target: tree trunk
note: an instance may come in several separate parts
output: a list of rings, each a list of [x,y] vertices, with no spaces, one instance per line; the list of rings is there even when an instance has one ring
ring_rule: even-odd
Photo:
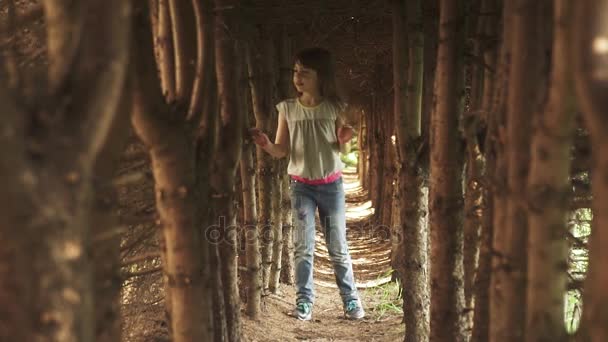
[[[423,52],[424,57],[423,68],[423,93],[421,123],[421,132],[423,139],[423,143],[425,146],[423,155],[422,164],[425,179],[428,179],[429,158],[428,153],[431,114],[435,108],[435,103],[434,99],[435,93],[435,79],[439,38],[439,0],[427,0],[422,2],[423,18],[424,43]]]
[[[480,33],[485,37],[481,45],[481,51],[484,63],[494,71],[484,70],[483,89],[481,95],[480,112],[481,120],[486,123],[486,134],[483,141],[478,141],[482,149],[484,164],[483,176],[480,181],[481,187],[481,211],[479,241],[479,259],[474,281],[474,298],[473,329],[471,335],[471,342],[481,342],[488,341],[489,319],[489,294],[492,269],[492,242],[494,211],[494,193],[490,187],[496,171],[496,139],[498,128],[497,114],[489,112],[496,109],[491,106],[491,100],[496,96],[497,72],[497,52],[500,46],[495,43],[500,22],[500,11],[496,0],[483,0],[481,9],[482,13],[495,13],[494,15],[482,20]]]
[[[608,283],[608,273],[605,266],[608,261],[608,185],[608,156],[605,151],[608,146],[608,138],[606,134],[608,123],[606,116],[608,109],[608,76],[608,66],[606,62],[605,39],[608,33],[603,16],[608,10],[608,4],[605,0],[596,2],[582,1],[574,3],[575,15],[575,38],[573,51],[574,73],[577,99],[580,104],[593,147],[592,192],[593,196],[592,205],[593,214],[592,231],[589,243],[589,266],[584,287],[584,303],[581,330],[581,341],[608,341],[608,293],[605,288]]]
[[[493,184],[493,219],[492,256],[489,314],[490,319],[489,326],[489,341],[500,341],[502,335],[507,333],[509,327],[506,323],[505,314],[502,310],[506,304],[505,289],[504,284],[506,280],[508,267],[506,261],[506,244],[508,233],[505,225],[507,212],[506,205],[507,188],[506,179],[506,171],[508,163],[505,149],[506,139],[505,135],[506,115],[506,105],[509,87],[511,52],[512,48],[513,14],[516,4],[512,1],[503,1],[502,16],[502,42],[498,66],[497,83],[493,100],[493,109],[489,114],[490,130],[488,139],[494,142],[488,147],[495,157],[494,178],[490,173],[486,178],[488,184]]]
[[[382,165],[382,172],[383,188],[384,190],[382,195],[383,201],[381,224],[385,226],[390,226],[392,214],[392,205],[391,205],[393,196],[394,182],[396,176],[395,167],[394,169],[396,156],[395,154],[396,150],[391,141],[394,133],[394,126],[393,124],[394,120],[383,120],[383,125],[382,129],[385,143],[384,146],[384,165]],[[390,115],[391,111],[388,110],[382,110]]]
[[[440,33],[436,75],[437,109],[431,119],[430,204],[431,252],[431,341],[464,341],[464,322],[462,314],[464,308],[463,277],[463,235],[462,216],[463,202],[462,183],[463,159],[462,142],[458,133],[458,122],[462,109],[461,100],[463,85],[463,43],[464,39],[463,2],[451,0],[440,0]]]
[[[0,341],[87,341],[95,339],[95,325],[93,267],[90,253],[94,197],[94,171],[118,113],[128,68],[131,16],[130,4],[117,1],[91,1],[86,4],[45,1],[43,5],[48,39],[48,84],[40,83],[42,98],[16,99],[8,89],[16,84],[4,84],[15,80],[2,79],[0,83],[0,103],[3,119],[3,132],[0,136],[0,182],[3,194],[0,199],[0,213],[3,218],[0,224],[0,314],[3,321],[0,330]],[[90,37],[98,43],[94,46],[81,37]],[[114,150],[109,153],[112,157],[121,151]],[[19,107],[22,102],[28,103],[28,108]],[[43,122],[43,114],[52,120]]]
[[[473,303],[474,285],[479,255],[480,235],[480,227],[482,222],[482,218],[480,212],[481,208],[482,194],[481,183],[483,175],[484,162],[477,137],[478,128],[480,124],[480,112],[467,113],[466,120],[470,122],[465,123],[466,149],[465,186],[464,213],[464,251],[463,255],[464,271],[464,288],[467,331],[471,331],[472,327],[474,302]]]
[[[294,256],[293,235],[293,229],[291,211],[291,203],[289,190],[290,178],[285,172],[281,180],[283,189],[281,207],[283,230],[282,234],[283,240],[281,276],[281,282],[291,285],[294,284],[295,268],[293,254]]]
[[[471,332],[473,327],[474,287],[477,267],[479,259],[480,237],[480,229],[482,222],[481,210],[482,200],[482,180],[485,163],[481,149],[483,142],[478,140],[478,135],[484,128],[482,103],[484,88],[484,75],[490,72],[484,68],[484,50],[488,40],[485,33],[488,19],[487,4],[488,0],[482,0],[469,3],[467,18],[467,37],[473,37],[473,53],[475,57],[470,60],[466,69],[470,76],[470,94],[463,125],[466,145],[464,217],[464,268],[465,278],[464,282],[465,304],[467,315],[467,334]]]
[[[258,221],[257,216],[257,209],[255,191],[255,170],[253,164],[253,150],[255,145],[250,141],[246,141],[243,146],[243,154],[241,160],[240,169],[243,193],[244,221],[245,248],[246,266],[247,269],[244,281],[246,292],[246,312],[249,317],[254,320],[258,320],[261,312],[261,271],[260,273],[261,262]],[[245,116],[246,128],[248,124],[247,116]]]
[[[249,82],[251,89],[251,95],[256,122],[256,127],[269,134],[272,126],[272,113],[274,109],[271,104],[273,99],[270,87],[272,83],[271,73],[273,46],[271,39],[263,38],[261,45],[261,51],[256,51],[250,43],[246,48],[247,60],[249,75]],[[257,168],[256,172],[258,187],[258,216],[261,227],[260,236],[262,247],[262,288],[264,293],[268,288],[272,253],[273,236],[272,231],[272,203],[271,199],[274,194],[274,162],[271,156],[258,146],[257,150]]]
[[[149,20],[146,5],[142,1],[136,24],[137,41],[134,72],[136,76],[136,84],[135,111],[133,117],[133,123],[137,133],[150,150],[155,182],[156,205],[162,228],[165,254],[163,268],[165,281],[166,297],[170,298],[171,329],[174,341],[204,340],[209,338],[207,318],[209,313],[202,309],[204,307],[206,283],[202,271],[201,237],[199,227],[199,215],[197,209],[200,201],[205,201],[198,188],[196,160],[196,151],[193,146],[194,134],[198,125],[198,121],[187,121],[187,106],[175,113],[170,113],[169,108],[164,101],[156,73]],[[183,93],[179,103],[186,104],[190,97]]]
[[[130,120],[133,92],[131,79],[127,81],[118,109],[118,116],[113,124],[106,144],[101,152],[100,159],[95,168],[95,178],[105,181],[94,183],[94,191],[95,197],[92,214],[92,238],[94,245],[92,256],[94,267],[95,305],[95,320],[97,324],[95,334],[95,340],[99,342],[107,342],[120,341],[122,336],[120,315],[122,280],[120,276],[121,260],[120,248],[122,236],[113,232],[119,224],[114,214],[118,198],[113,177],[121,155],[117,152],[125,150],[131,131]]]
[[[385,157],[384,153],[386,149],[384,147],[385,143],[382,125],[383,120],[379,103],[378,95],[372,95],[372,104],[373,126],[372,130],[374,137],[372,145],[374,149],[372,154],[373,158],[373,165],[371,165],[372,174],[372,178],[371,182],[372,186],[372,192],[371,197],[372,201],[372,205],[375,209],[374,216],[375,222],[381,222],[383,205],[384,205],[382,197],[384,183],[382,179],[382,171]]]
[[[429,339],[428,293],[426,266],[426,230],[422,223],[421,203],[422,199],[422,175],[419,159],[419,153],[421,141],[421,108],[423,89],[423,39],[421,30],[422,10],[420,1],[411,2],[407,7],[404,1],[393,1],[393,45],[394,112],[398,145],[398,155],[400,160],[399,177],[399,192],[401,196],[401,208],[397,235],[399,244],[393,260],[402,281],[404,319],[406,327],[405,341],[424,341]],[[406,22],[409,29],[406,36]],[[406,12],[408,16],[406,21],[404,17]]]
[[[564,326],[564,299],[566,291],[567,275],[565,267],[568,262],[568,241],[563,237],[568,228],[568,218],[570,211],[569,196],[571,192],[570,169],[572,141],[575,127],[573,102],[571,90],[570,56],[571,40],[570,2],[561,0],[556,3],[554,13],[554,31],[551,79],[548,102],[535,128],[531,148],[530,172],[528,182],[529,228],[528,246],[529,250],[528,270],[526,341],[566,341],[566,332]]]
[[[273,181],[276,190],[274,195],[272,198],[272,231],[273,237],[272,256],[272,260],[269,279],[269,289],[271,293],[276,294],[278,289],[282,264],[283,248],[283,221],[282,223],[283,215],[282,211],[283,193],[285,190],[280,177],[277,177],[280,172],[276,172]],[[280,162],[274,162],[278,169],[281,169]]]
[[[494,341],[523,340],[526,317],[526,284],[528,224],[525,203],[525,195],[529,168],[531,120],[536,111],[538,82],[538,65],[540,48],[535,24],[539,17],[539,0],[520,0],[515,2],[512,37],[512,59],[508,86],[506,130],[507,185],[505,233],[506,237],[504,255],[504,268],[503,297],[505,301],[499,308],[499,316],[492,319],[501,320],[500,325],[504,324],[504,329]]]
[[[368,153],[369,145],[368,147],[367,124],[369,115],[365,115],[365,111],[361,109],[361,113],[359,121],[358,138],[357,142],[358,144],[358,151],[359,151],[357,167],[358,167],[358,176],[360,183],[362,189],[367,190],[368,186],[367,181],[369,172],[368,169],[368,164],[369,160]]]
[[[236,218],[233,204],[235,195],[234,191],[237,166],[241,157],[243,133],[243,113],[239,95],[240,68],[244,66],[236,57],[236,42],[231,33],[237,31],[237,19],[223,11],[216,14],[215,33],[216,54],[215,58],[221,116],[219,141],[218,148],[214,157],[214,171],[210,177],[215,210],[218,219],[225,219],[228,226],[220,227],[220,241],[218,245],[224,298],[224,302],[227,325],[227,341],[238,341],[240,337],[240,307],[237,283],[236,234]],[[215,8],[223,8],[233,2],[225,0],[215,0]]]

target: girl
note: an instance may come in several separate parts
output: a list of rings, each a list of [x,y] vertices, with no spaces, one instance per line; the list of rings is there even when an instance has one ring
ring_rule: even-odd
[[[347,152],[349,142],[353,135],[353,128],[343,123],[342,114],[345,106],[337,96],[331,57],[327,50],[320,48],[309,48],[296,53],[293,82],[299,97],[280,102],[276,107],[279,113],[278,126],[275,143],[270,142],[268,136],[256,128],[251,130],[254,142],[275,158],[289,157],[288,173],[291,178],[291,198],[294,227],[295,271],[297,294],[296,306],[294,314],[299,320],[311,320],[314,297],[313,287],[313,264],[315,233],[315,210],[318,209],[320,221],[324,230],[328,251],[334,268],[335,278],[343,301],[345,317],[349,319],[362,319],[365,314],[355,286],[351,258],[348,250],[346,238],[345,197],[341,174],[343,166],[339,156],[340,151]]]

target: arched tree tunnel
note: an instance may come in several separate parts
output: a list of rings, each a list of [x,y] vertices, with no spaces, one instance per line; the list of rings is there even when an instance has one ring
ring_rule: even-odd
[[[314,0],[302,1],[164,0],[134,1],[112,0],[3,0],[0,4],[0,237],[0,341],[476,341],[608,341],[608,273],[603,266],[608,259],[608,192],[606,148],[608,68],[608,1],[528,0]],[[350,152],[341,154],[343,187],[346,193],[346,233],[357,286],[367,315],[362,321],[345,319],[322,226],[316,217],[314,271],[316,295],[312,321],[299,321],[291,314],[295,303],[292,211],[287,159],[274,159],[253,142],[251,127],[265,132],[274,141],[279,116],[276,103],[297,96],[292,79],[295,52],[316,45],[332,52],[340,97],[348,105],[342,116],[355,131]]]

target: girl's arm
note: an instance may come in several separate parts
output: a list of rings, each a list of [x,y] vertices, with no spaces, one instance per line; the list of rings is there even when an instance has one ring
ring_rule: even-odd
[[[336,120],[336,135],[338,139],[339,149],[341,153],[345,154],[349,153],[351,148],[350,144],[350,140],[351,140],[354,134],[354,130],[353,130],[352,126],[348,125],[344,123],[344,119],[340,116]]]
[[[267,136],[263,133],[259,131],[254,131],[254,138],[257,144],[261,147],[268,153],[272,156],[276,158],[281,158],[286,157],[289,153],[289,134],[287,122],[285,116],[283,112],[279,112],[279,115],[277,132],[274,144],[270,142]]]

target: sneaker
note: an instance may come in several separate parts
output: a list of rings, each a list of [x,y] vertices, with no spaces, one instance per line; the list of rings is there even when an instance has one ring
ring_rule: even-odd
[[[308,302],[301,302],[296,305],[296,307],[294,311],[294,316],[298,318],[300,320],[306,321],[311,320],[312,314],[312,308],[313,304]]]
[[[362,319],[365,315],[365,313],[359,301],[360,300],[349,300],[344,307],[344,313],[346,318],[348,319],[355,320]]]

